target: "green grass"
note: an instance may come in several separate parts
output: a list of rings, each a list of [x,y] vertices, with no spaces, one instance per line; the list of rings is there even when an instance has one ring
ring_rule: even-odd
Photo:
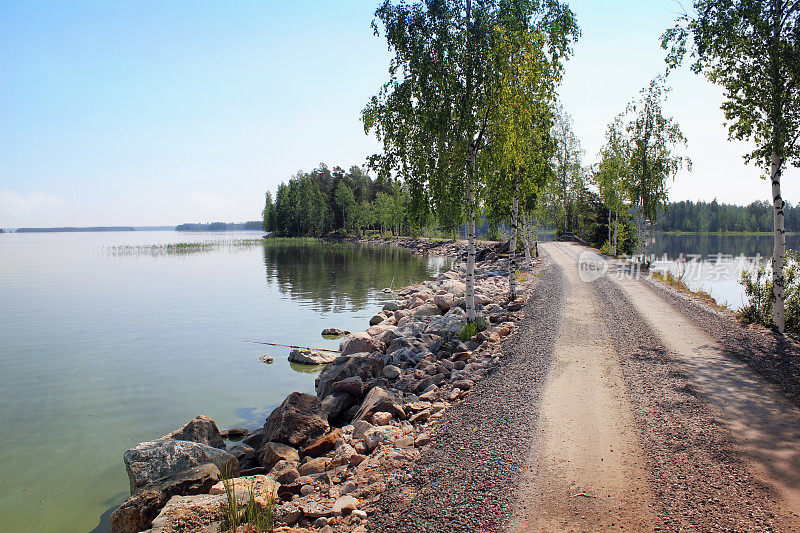
[[[222,473],[226,499],[226,503],[224,507],[224,519],[226,531],[233,533],[240,531],[244,533],[263,533],[273,531],[275,502],[271,493],[269,493],[266,509],[262,509],[260,505],[255,501],[255,492],[256,488],[254,483],[249,486],[249,496],[246,504],[240,504],[236,495],[234,482],[229,467],[225,466]]]

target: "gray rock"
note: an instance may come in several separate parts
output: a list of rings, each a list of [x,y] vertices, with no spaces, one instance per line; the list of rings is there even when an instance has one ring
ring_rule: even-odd
[[[299,453],[297,449],[279,442],[266,442],[259,451],[259,464],[269,470],[273,468],[278,462],[283,461],[295,462],[299,461]]]
[[[382,360],[372,356],[362,355],[351,355],[337,358],[334,362],[328,365],[319,375],[316,380],[316,390],[319,398],[324,398],[333,391],[333,383],[338,382],[351,377],[357,376],[361,378],[364,382],[368,381],[374,377],[382,375],[384,364]]]
[[[250,432],[242,441],[242,443],[246,444],[256,449],[260,448],[263,442],[263,427],[262,427]]]
[[[309,394],[293,392],[267,418],[264,425],[264,440],[268,442],[277,442],[300,448],[328,431],[329,427],[326,413],[317,397]]]
[[[255,465],[257,458],[257,451],[252,447],[244,443],[240,443],[226,450],[237,459],[241,468],[249,468]]]
[[[392,380],[397,379],[402,373],[401,369],[396,366],[392,365],[386,365],[383,370],[383,374],[387,379]]]
[[[332,392],[344,392],[351,395],[355,398],[360,399],[364,392],[364,383],[360,376],[353,376],[333,383],[331,388]]]
[[[386,319],[385,315],[377,314],[372,317],[369,322],[370,326],[373,326],[381,323],[385,321]]]
[[[214,464],[203,464],[159,479],[138,489],[136,493],[125,500],[111,515],[111,533],[136,533],[149,528],[153,520],[171,497],[177,495],[185,496],[207,493],[220,479],[220,471]]]
[[[324,336],[344,336],[350,334],[350,331],[343,330],[336,328],[327,328],[322,330],[321,334]]]
[[[318,365],[327,364],[332,362],[340,355],[335,352],[322,351],[303,349],[292,349],[288,357],[289,361],[297,364],[312,365]]]
[[[394,301],[391,301],[384,304],[383,309],[385,311],[390,311],[395,312],[393,311],[398,311],[399,307],[398,303]]]
[[[353,405],[356,403],[356,397],[345,392],[333,392],[325,397],[322,403],[323,410],[325,411],[329,424],[338,419]]]
[[[383,411],[391,413],[395,416],[402,419],[406,418],[406,414],[404,409],[402,400],[397,393],[388,391],[380,387],[374,387],[368,393],[354,419],[361,420],[378,411]]]
[[[123,458],[129,478],[132,495],[137,489],[164,477],[174,475],[187,469],[206,464],[213,463],[222,472],[228,472],[232,475],[237,475],[239,471],[239,465],[237,459],[228,452],[207,445],[194,442],[167,439],[141,443],[125,452]]]
[[[344,338],[340,344],[340,351],[342,356],[345,356],[357,353],[371,353],[375,351],[384,351],[385,345],[380,341],[378,341],[365,332],[352,334]]]
[[[282,485],[287,485],[297,480],[300,476],[297,468],[297,464],[290,461],[282,460],[277,462],[270,471],[269,474],[274,480]]]
[[[211,418],[201,415],[199,415],[180,428],[161,438],[168,439],[196,442],[222,449],[226,448],[225,442],[221,436],[217,426]]]

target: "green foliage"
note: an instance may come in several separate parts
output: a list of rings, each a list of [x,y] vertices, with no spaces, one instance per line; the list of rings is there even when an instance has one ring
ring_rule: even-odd
[[[675,27],[666,31],[662,37],[662,46],[668,50],[667,63],[672,69],[681,64],[688,51],[691,55],[693,70],[706,76],[724,89],[726,101],[722,105],[731,139],[752,141],[756,148],[745,156],[745,160],[759,162],[764,169],[769,169],[773,150],[778,155],[782,166],[788,162],[800,166],[800,49],[800,3],[784,0],[694,0],[695,16],[685,15],[679,18]]]
[[[268,501],[264,509],[255,500],[255,484],[251,484],[248,488],[248,499],[246,503],[242,504],[237,497],[235,489],[235,484],[229,467],[226,465],[223,469],[222,476],[226,499],[223,506],[224,512],[224,522],[226,530],[232,533],[239,531],[239,526],[244,526],[240,529],[245,533],[260,533],[273,531],[274,523],[274,510],[275,504],[272,494],[267,494]]]
[[[273,203],[271,193],[267,193],[264,211],[264,229],[281,236],[320,236],[328,234],[361,235],[366,230],[388,220],[397,232],[407,223],[407,194],[404,188],[394,182],[380,179],[372,180],[363,168],[354,166],[347,172],[337,166],[331,170],[323,164],[318,168],[308,173],[300,171],[287,182],[280,185]],[[376,205],[378,198],[391,198],[390,208],[379,212]],[[385,217],[379,221],[378,214]]]
[[[487,329],[487,323],[482,319],[477,319],[470,322],[466,322],[459,330],[456,336],[461,342],[467,342],[480,332]]]
[[[771,272],[767,268],[767,264],[763,261],[753,273],[742,272],[740,283],[744,288],[748,300],[747,304],[738,312],[739,319],[746,324],[757,323],[768,327],[772,327],[773,284]],[[787,253],[786,268],[784,273],[786,285],[785,304],[786,334],[800,340],[800,252],[791,251]]]

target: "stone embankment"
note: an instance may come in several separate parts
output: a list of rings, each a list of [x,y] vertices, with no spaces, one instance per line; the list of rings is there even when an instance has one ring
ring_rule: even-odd
[[[246,433],[238,429],[220,432],[214,421],[201,415],[163,438],[139,444],[123,454],[132,494],[112,515],[112,532],[206,532],[226,530],[225,514],[231,485],[241,508],[253,502],[263,515],[271,511],[276,531],[365,532],[377,508],[375,504],[388,487],[404,483],[404,473],[430,441],[431,428],[450,406],[460,401],[499,364],[502,341],[514,331],[525,297],[508,302],[507,243],[479,248],[476,270],[476,300],[485,329],[470,337],[465,337],[463,262],[466,246],[453,242],[398,240],[387,243],[405,247],[414,253],[446,255],[456,259],[454,268],[423,283],[402,289],[370,321],[369,329],[343,337],[338,357],[330,357],[315,382],[316,395],[293,392],[267,418],[262,428]],[[240,442],[227,447],[225,437],[243,436]],[[292,358],[312,360],[315,354],[297,352]],[[228,492],[222,478],[228,478]]]

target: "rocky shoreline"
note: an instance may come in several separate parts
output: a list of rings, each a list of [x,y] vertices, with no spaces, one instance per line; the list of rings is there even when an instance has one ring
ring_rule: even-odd
[[[125,452],[123,459],[130,479],[131,496],[111,515],[112,532],[214,532],[226,530],[226,507],[255,507],[262,516],[271,515],[276,531],[365,532],[379,509],[376,503],[388,488],[404,483],[408,465],[413,465],[430,442],[432,428],[451,406],[462,402],[474,385],[500,364],[501,344],[512,333],[524,307],[525,281],[519,287],[521,298],[508,302],[507,242],[478,247],[476,270],[476,303],[487,328],[468,338],[458,339],[465,325],[463,267],[466,246],[458,242],[405,239],[360,241],[364,243],[400,246],[418,255],[431,254],[455,258],[453,269],[424,282],[401,289],[370,321],[368,330],[347,335],[341,341],[339,354],[292,353],[295,359],[323,356],[328,364],[315,380],[316,395],[293,392],[267,418],[263,427],[250,433],[237,429],[220,432],[214,421],[202,415],[160,439],[143,443]],[[242,436],[241,442],[228,447],[223,437]]]

